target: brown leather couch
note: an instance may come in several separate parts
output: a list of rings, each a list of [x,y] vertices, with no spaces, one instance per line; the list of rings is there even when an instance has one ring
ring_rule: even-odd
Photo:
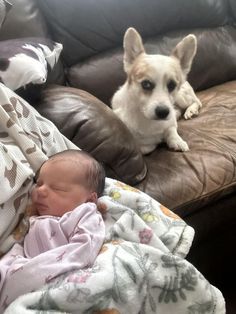
[[[215,285],[221,289],[226,299],[227,313],[236,313],[236,292],[234,287],[236,258],[235,250],[236,236],[236,53],[236,0],[174,0],[125,0],[69,0],[10,0],[14,4],[0,33],[0,40],[31,36],[49,37],[63,44],[64,48],[60,61],[43,88],[36,87],[18,91],[38,110],[57,125],[61,132],[81,148],[90,152],[98,159],[104,162],[108,176],[117,178],[147,193],[178,214],[189,224],[194,227],[196,233],[193,245],[187,258]],[[135,27],[141,34],[144,39],[146,50],[151,53],[169,53],[176,43],[186,34],[193,33],[198,37],[198,48],[189,79],[204,105],[199,116],[191,120],[179,122],[179,132],[190,146],[190,151],[185,153],[169,151],[166,146],[159,147],[148,156],[142,156],[130,133],[109,108],[111,96],[125,78],[122,65],[122,41],[125,30],[131,26]]]

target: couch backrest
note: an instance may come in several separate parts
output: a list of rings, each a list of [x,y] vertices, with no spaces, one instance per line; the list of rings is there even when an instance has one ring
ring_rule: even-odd
[[[130,26],[136,27],[145,39],[157,37],[159,35],[163,35],[171,31],[196,29],[197,28],[211,28],[225,25],[229,22],[228,5],[227,1],[219,0],[157,0],[108,0],[69,0],[38,0],[39,5],[46,17],[49,25],[55,39],[64,43],[64,58],[69,67],[83,60],[113,48],[116,48],[121,45],[125,30]]]
[[[45,20],[37,6],[34,0],[12,0],[8,1],[12,4],[12,7],[8,13],[5,21],[0,31],[0,41],[4,40],[16,38],[29,37],[37,36],[38,37],[48,37],[49,35],[47,27]]]
[[[235,26],[236,18],[236,6],[234,0],[157,0],[98,0],[72,0],[68,1],[62,0],[38,0],[39,5],[49,24],[53,37],[64,44],[64,50],[63,55],[65,64],[69,67],[68,78],[71,85],[85,89],[107,103],[119,85],[123,83],[125,79],[122,63],[123,52],[122,47],[123,36],[126,29],[131,26],[135,27],[142,34],[148,52],[168,54],[178,41],[184,36],[190,33],[196,34],[198,38],[198,49],[189,78],[190,82],[197,91],[236,78],[236,30]]]
[[[142,34],[147,52],[169,54],[177,42],[184,36],[190,33],[196,34],[198,38],[198,50],[188,79],[196,90],[201,90],[236,78],[236,7],[235,0],[136,0],[17,0],[11,0],[19,7],[14,17],[15,21],[15,31],[13,18],[4,25],[0,38],[3,39],[15,36],[19,37],[33,35],[50,34],[53,39],[63,43],[63,61],[67,68],[68,80],[70,85],[86,90],[108,104],[112,95],[119,85],[123,83],[125,79],[122,62],[123,54],[122,43],[125,30],[132,25]]]

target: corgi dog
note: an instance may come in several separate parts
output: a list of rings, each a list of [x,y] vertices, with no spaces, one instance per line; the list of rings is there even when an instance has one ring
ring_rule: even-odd
[[[129,28],[124,35],[124,55],[123,62],[127,78],[124,84],[117,90],[112,99],[111,104],[112,109],[130,130],[134,136],[140,148],[142,154],[147,154],[153,151],[159,143],[165,142],[169,148],[178,151],[189,151],[188,145],[180,136],[177,131],[177,120],[184,110],[183,115],[185,119],[189,119],[198,114],[202,105],[200,101],[196,96],[191,86],[186,80],[187,75],[191,68],[192,62],[196,53],[197,45],[197,41],[195,36],[191,34],[183,38],[176,46],[173,50],[170,56],[166,56],[158,54],[146,54],[141,36],[134,28]]]

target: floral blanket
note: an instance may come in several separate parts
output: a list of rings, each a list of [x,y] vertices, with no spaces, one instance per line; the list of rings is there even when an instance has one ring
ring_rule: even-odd
[[[106,227],[106,240],[92,268],[80,269],[75,267],[68,272],[62,274],[55,278],[50,278],[41,286],[35,288],[33,279],[37,274],[37,265],[32,269],[27,268],[14,272],[14,278],[11,287],[4,286],[0,293],[0,298],[6,308],[3,314],[50,313],[61,313],[92,314],[105,313],[116,314],[161,313],[165,314],[210,313],[221,314],[225,313],[225,304],[221,292],[210,284],[185,258],[190,248],[194,234],[193,229],[172,212],[147,195],[120,182],[107,178],[104,195],[99,199],[98,206],[103,215]],[[3,255],[15,242],[20,242],[27,230],[27,207],[29,191],[32,185],[33,177],[43,161],[50,155],[57,151],[76,147],[63,137],[53,124],[39,115],[33,108],[10,90],[0,84],[0,170],[1,174],[0,215],[0,248]],[[7,297],[11,292],[13,286],[19,290],[19,297],[10,304]]]

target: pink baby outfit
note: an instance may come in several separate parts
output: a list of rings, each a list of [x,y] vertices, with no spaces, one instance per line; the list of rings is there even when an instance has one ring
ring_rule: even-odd
[[[0,261],[0,313],[2,313],[6,306],[19,296],[34,290],[38,289],[55,277],[68,271],[84,268],[93,265],[105,238],[105,226],[102,217],[94,203],[86,203],[79,206],[72,211],[65,214],[61,217],[45,216],[34,216],[30,218],[30,229],[25,238],[24,245],[16,244],[11,249]],[[32,280],[26,279],[24,278],[32,278]]]
[[[105,236],[105,226],[101,215],[97,210],[95,203],[86,203],[79,206],[72,211],[65,213],[62,217],[46,216],[32,216],[30,219],[30,229],[24,240],[24,247],[25,257],[32,258],[42,253],[55,248],[69,244],[78,244],[75,252],[73,249],[73,254],[77,256],[77,259],[81,260],[82,258],[84,266],[91,265],[99,252]],[[66,246],[67,253],[70,246]]]

